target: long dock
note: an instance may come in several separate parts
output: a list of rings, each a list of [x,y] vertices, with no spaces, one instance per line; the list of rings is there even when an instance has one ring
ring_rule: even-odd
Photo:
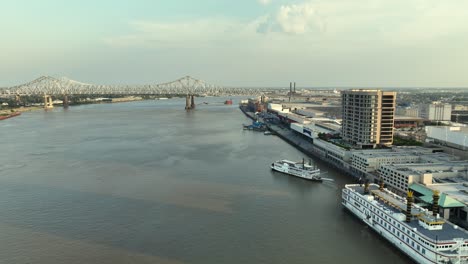
[[[300,135],[291,130],[291,129],[265,122],[268,128],[271,132],[279,137],[305,154],[311,156],[320,160],[344,174],[359,180],[360,176],[355,174],[348,169],[330,161],[330,159],[328,159],[324,156],[320,154],[323,153],[311,142],[305,139]],[[249,118],[256,121],[256,117],[254,113],[248,111],[241,106],[240,108],[243,113]]]

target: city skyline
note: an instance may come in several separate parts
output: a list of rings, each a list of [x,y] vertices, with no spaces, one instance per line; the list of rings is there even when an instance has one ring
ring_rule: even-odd
[[[136,4],[128,1],[83,1],[72,3],[50,0],[46,1],[3,1],[0,6],[3,11],[1,27],[3,33],[0,75],[0,88],[30,81],[42,75],[65,76],[78,81],[99,84],[140,84],[171,81],[187,74],[217,84],[229,86],[277,87],[286,86],[291,81],[295,81],[302,87],[468,87],[468,77],[463,73],[468,65],[466,44],[468,39],[468,18],[464,14],[468,3],[461,1],[444,2],[411,0],[407,1],[308,1],[254,0],[231,1],[140,1]]]

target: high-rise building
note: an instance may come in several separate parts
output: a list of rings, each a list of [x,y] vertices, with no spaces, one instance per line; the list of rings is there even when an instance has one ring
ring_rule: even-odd
[[[421,117],[431,121],[449,121],[451,120],[451,116],[452,108],[451,104],[444,104],[436,102],[433,103],[428,105],[422,105],[421,108]]]
[[[359,148],[374,148],[378,145],[391,145],[393,142],[393,135],[394,117],[396,97],[396,92],[390,92],[378,90],[365,90],[361,89],[357,90],[347,90],[342,92],[342,119],[342,137],[346,142]]]

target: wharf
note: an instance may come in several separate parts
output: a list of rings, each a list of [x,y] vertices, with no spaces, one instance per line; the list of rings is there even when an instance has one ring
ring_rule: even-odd
[[[335,163],[328,159],[322,154],[323,152],[316,147],[309,139],[306,139],[292,130],[283,126],[273,124],[266,122],[265,123],[268,129],[272,134],[276,135],[305,154],[313,157],[319,159],[328,165],[336,169],[342,173],[346,175],[350,176],[356,179],[360,179],[360,176],[353,173],[350,169]],[[253,112],[249,112],[241,106],[240,108],[243,113],[249,118],[253,120],[257,120],[257,118]],[[261,122],[264,121],[259,118]]]

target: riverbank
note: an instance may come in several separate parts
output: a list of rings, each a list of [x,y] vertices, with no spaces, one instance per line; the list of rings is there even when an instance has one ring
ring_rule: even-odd
[[[112,98],[112,103],[129,102],[136,101],[140,101],[145,100],[141,97],[135,96],[131,96],[127,97],[117,98]]]
[[[110,103],[118,103],[129,102],[146,100],[141,97],[137,96],[130,96],[128,97],[116,98],[112,98],[112,101],[83,101],[69,104],[71,105],[69,106],[87,104]],[[1,109],[0,111],[0,115],[7,115],[16,112],[20,112],[20,113],[33,111],[42,110],[44,109],[44,107],[35,105],[36,106],[23,106],[15,108]],[[64,105],[60,104],[58,104],[53,107],[61,107]]]
[[[0,110],[0,115],[5,115],[10,114],[16,112],[21,112],[19,113],[34,111],[43,109],[43,107],[37,106],[31,106],[29,107],[21,107],[17,108],[5,109]],[[11,111],[12,109],[13,111],[13,112]]]

